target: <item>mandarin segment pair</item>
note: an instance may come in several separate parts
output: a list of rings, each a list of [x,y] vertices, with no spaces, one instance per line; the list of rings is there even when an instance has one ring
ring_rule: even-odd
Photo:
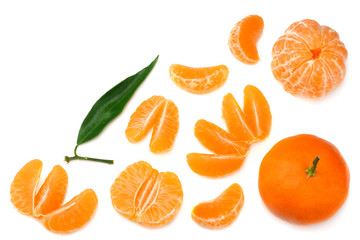
[[[202,145],[214,153],[214,154],[191,153],[187,155],[187,162],[191,169],[197,174],[210,177],[220,177],[232,173],[240,168],[248,151],[249,144],[265,139],[270,133],[272,118],[269,105],[266,99],[259,89],[253,86],[249,85],[244,88],[244,107],[242,111],[232,94],[224,95],[222,111],[229,132],[212,123],[202,119],[195,124],[194,132],[196,137]]]
[[[150,142],[150,151],[154,153],[162,153],[170,150],[175,140],[179,126],[179,115],[177,106],[172,101],[160,96],[154,96],[141,103],[134,113],[131,116],[125,132],[127,138],[132,144],[141,141],[149,132],[153,127],[153,130]]]
[[[338,33],[330,27],[324,26],[313,20],[307,19],[293,23],[289,26],[283,36],[281,36],[273,46],[271,68],[274,76],[282,85],[286,91],[295,96],[302,96],[312,98],[321,98],[327,95],[341,84],[344,79],[346,70],[347,51],[344,44],[340,40]]]
[[[176,174],[169,172],[159,172],[148,163],[144,161],[139,161],[127,167],[115,180],[110,190],[112,203],[116,211],[125,217],[140,224],[151,227],[158,227],[166,224],[173,220],[180,209],[183,199],[183,193],[181,184]]]
[[[93,215],[97,205],[97,197],[95,193],[92,189],[87,189],[62,206],[64,200],[68,183],[68,176],[64,169],[58,165],[54,167],[47,177],[38,191],[38,186],[43,163],[39,160],[35,159],[25,164],[16,175],[11,185],[10,189],[11,201],[20,213],[38,218],[48,230],[58,233],[66,233],[71,232],[82,227],[90,220]]]

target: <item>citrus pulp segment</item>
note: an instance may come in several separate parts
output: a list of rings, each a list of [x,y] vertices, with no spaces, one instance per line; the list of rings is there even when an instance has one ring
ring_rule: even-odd
[[[225,82],[228,76],[229,72],[228,68],[224,65],[221,65],[209,67],[200,67],[198,68],[190,67],[178,64],[174,64],[169,67],[170,76],[172,80],[176,85],[182,89],[191,93],[200,94],[208,93],[222,86]]]
[[[67,188],[68,182],[68,176],[66,172],[60,165],[56,165],[49,174],[42,185],[35,197],[35,201],[34,216],[37,217],[48,214],[60,208],[64,200]]]
[[[234,172],[239,169],[242,165],[245,158],[245,156],[239,155],[225,155],[209,154],[195,153],[187,154],[187,162],[190,168],[196,173],[203,176],[212,177],[221,177],[229,174]]]
[[[235,25],[231,31],[229,36],[228,45],[233,56],[241,62],[248,64],[256,64],[260,59],[258,54],[257,45],[258,41],[262,34],[264,26],[264,21],[260,16],[256,15],[249,15],[241,20]]]
[[[214,124],[203,119],[197,121],[195,125],[194,132],[196,137],[202,145],[211,151],[215,153],[225,155],[230,154],[247,155],[248,146],[245,142],[238,139],[234,136],[218,126]]]
[[[200,225],[204,227],[212,229],[223,228],[231,224],[238,216],[243,205],[244,201],[244,195],[240,184],[234,183],[223,192],[219,196],[214,199],[210,201],[200,203],[192,209],[192,219]]]
[[[33,215],[34,206],[36,189],[39,181],[42,168],[43,164],[38,158],[27,163],[19,170],[11,184],[10,191],[11,201],[16,208],[19,212],[25,215]]]
[[[78,229],[82,227],[91,219],[95,212],[98,202],[97,197],[95,193],[92,189],[86,189],[78,195],[73,198],[68,202],[56,210],[47,215],[43,216],[40,218],[44,226],[49,230],[56,233],[68,233]]]

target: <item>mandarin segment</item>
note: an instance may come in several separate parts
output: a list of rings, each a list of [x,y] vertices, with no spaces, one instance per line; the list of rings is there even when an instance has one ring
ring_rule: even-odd
[[[131,116],[127,127],[125,133],[128,140],[133,143],[138,142],[144,138],[153,126],[160,107],[165,100],[165,98],[161,96],[153,96],[140,104],[140,105],[136,110]]]
[[[257,48],[257,44],[262,34],[264,26],[264,21],[260,16],[256,15],[251,15],[244,18],[236,24],[231,31],[229,36],[228,45],[233,56],[241,62],[248,64],[255,64],[260,61]]]
[[[169,69],[170,76],[172,80],[176,85],[182,89],[191,93],[200,94],[209,93],[222,86],[225,82],[228,76],[229,72],[228,68],[224,65],[220,65],[209,67],[198,67],[200,68],[190,67],[178,64],[172,64]]]
[[[18,172],[14,178],[11,185],[10,190],[11,201],[16,208],[19,212],[25,215],[33,215],[34,206],[36,189],[39,181],[42,168],[43,165],[41,161],[36,159],[29,162],[22,167]]]
[[[222,112],[226,125],[228,129],[232,134],[236,135],[239,140],[249,143],[253,142],[255,139],[255,137],[251,129],[250,129],[244,114],[233,95],[229,92],[228,94],[224,96],[222,104]]]
[[[306,19],[301,21],[296,22],[289,26],[284,35],[280,37],[274,45],[272,52],[272,57],[271,68],[274,76],[283,86],[286,91],[295,96],[303,96],[316,99],[321,98],[325,96],[338,87],[345,77],[346,69],[347,51],[344,44],[340,41],[338,33],[329,27],[319,25],[315,20]]]
[[[187,154],[187,162],[190,168],[196,173],[203,176],[212,177],[222,177],[229,174],[234,172],[239,169],[242,165],[245,158],[245,156],[239,155],[227,155],[207,154],[195,153]]]
[[[155,123],[150,142],[150,151],[154,153],[162,153],[170,150],[173,145],[176,136],[178,131],[179,125],[179,114],[177,106],[170,100],[167,99],[163,102],[161,107],[159,109],[159,113]]]
[[[194,207],[191,214],[193,220],[200,225],[206,228],[214,229],[223,228],[233,223],[238,216],[243,205],[244,201],[244,195],[240,184],[234,183],[223,192],[217,197],[211,201],[203,202]]]
[[[178,178],[174,173],[168,172],[159,172],[151,167],[151,165],[144,161],[140,161],[127,167],[115,180],[110,190],[112,203],[116,211],[125,217],[146,226],[155,227],[164,225],[168,223],[175,217],[181,206],[183,198],[183,194],[181,184]]]
[[[238,139],[234,136],[218,126],[208,121],[202,119],[197,121],[195,125],[194,132],[196,137],[202,145],[211,151],[215,153],[225,155],[230,154],[247,155],[248,146],[245,142]]]
[[[169,223],[177,214],[182,204],[183,198],[183,193],[181,184],[178,178],[174,173],[170,172],[160,172],[157,177],[156,184],[157,186],[153,189],[157,191],[153,193],[154,198],[148,198],[152,195],[149,194],[147,200],[152,199],[145,211],[140,215],[138,215],[137,221],[142,224],[152,227],[153,226],[161,226]]]
[[[67,188],[68,182],[68,176],[66,172],[60,165],[56,165],[49,174],[42,185],[35,197],[35,201],[34,216],[37,217],[48,214],[57,209],[60,208],[64,200]]]
[[[244,114],[247,120],[248,125],[256,139],[261,140],[267,138],[270,133],[272,121],[272,117],[269,104],[264,96],[260,90],[254,86],[248,84],[244,89]]]
[[[47,215],[43,216],[41,220],[44,226],[49,230],[56,233],[68,233],[78,229],[84,226],[91,219],[95,212],[98,202],[97,197],[95,193],[92,189],[86,189],[63,206]]]

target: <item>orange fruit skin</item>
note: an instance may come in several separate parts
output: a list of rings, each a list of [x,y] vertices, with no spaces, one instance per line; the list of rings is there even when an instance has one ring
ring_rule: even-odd
[[[282,85],[286,91],[295,96],[302,96],[312,98],[321,98],[325,96],[335,89],[341,84],[345,77],[346,69],[347,51],[344,44],[340,40],[338,33],[329,27],[320,25],[314,20],[307,19],[296,22],[289,26],[284,35],[279,38],[273,46],[271,68],[274,76]]]
[[[18,172],[14,178],[10,187],[10,191],[11,201],[16,208],[19,212],[25,215],[33,215],[34,206],[36,189],[39,181],[42,168],[43,165],[41,161],[36,159],[25,164]]]
[[[142,225],[150,227],[157,227],[165,225],[172,221],[180,209],[183,199],[183,193],[180,181],[174,173],[170,172],[158,172],[155,168],[154,170],[148,162],[140,161],[127,167],[115,180],[110,189],[112,204],[116,211],[125,217]]]
[[[182,89],[191,93],[200,94],[209,93],[222,86],[225,82],[228,76],[229,72],[228,68],[224,65],[221,65],[209,67],[202,67],[198,68],[190,67],[178,64],[172,64],[169,69],[170,76],[172,80],[176,85]]]
[[[40,188],[35,197],[35,201],[34,216],[37,217],[48,214],[60,208],[65,198],[68,182],[68,176],[66,172],[60,165],[56,165],[49,174]]]
[[[98,203],[97,197],[95,193],[92,189],[86,189],[63,206],[47,215],[43,216],[40,218],[44,226],[50,231],[57,233],[69,233],[81,228],[90,221],[94,214]]]
[[[256,15],[249,15],[237,23],[233,28],[230,33],[228,44],[230,50],[233,56],[241,62],[247,64],[255,64],[260,61],[258,53],[257,46],[258,41],[262,35],[264,26],[264,21],[260,16]]]
[[[200,225],[206,228],[215,229],[223,228],[231,224],[237,218],[244,203],[244,196],[243,191],[240,185],[235,182],[216,198],[210,201],[200,203],[193,208],[191,215],[193,220]]]
[[[338,149],[332,143],[315,136],[306,134],[302,134],[283,139],[273,146],[263,159],[260,166],[258,184],[260,194],[266,206],[272,213],[286,221],[291,223],[305,225],[317,223],[327,220],[336,213],[346,200],[348,194],[350,177],[349,170],[346,163]],[[305,170],[312,166],[314,159],[318,156],[320,158],[315,171],[315,175],[308,178]]]
[[[187,155],[187,162],[190,168],[196,173],[203,176],[212,177],[222,177],[232,173],[239,169],[242,165],[246,156],[238,155],[227,155],[207,154],[195,153],[191,153]]]
[[[216,125],[203,119],[201,119],[195,124],[194,133],[196,137],[202,145],[211,151],[217,154],[224,155],[232,154],[243,155],[247,154],[248,147],[247,143],[238,139],[234,136]]]

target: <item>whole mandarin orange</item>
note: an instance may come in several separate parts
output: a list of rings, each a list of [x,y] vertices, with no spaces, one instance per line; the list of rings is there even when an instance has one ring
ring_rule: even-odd
[[[263,159],[260,166],[258,184],[260,194],[265,204],[270,211],[277,216],[291,223],[305,225],[322,222],[333,216],[346,200],[348,194],[350,177],[348,166],[337,148],[329,142],[316,136],[306,134],[302,134],[283,139],[273,146]]]

